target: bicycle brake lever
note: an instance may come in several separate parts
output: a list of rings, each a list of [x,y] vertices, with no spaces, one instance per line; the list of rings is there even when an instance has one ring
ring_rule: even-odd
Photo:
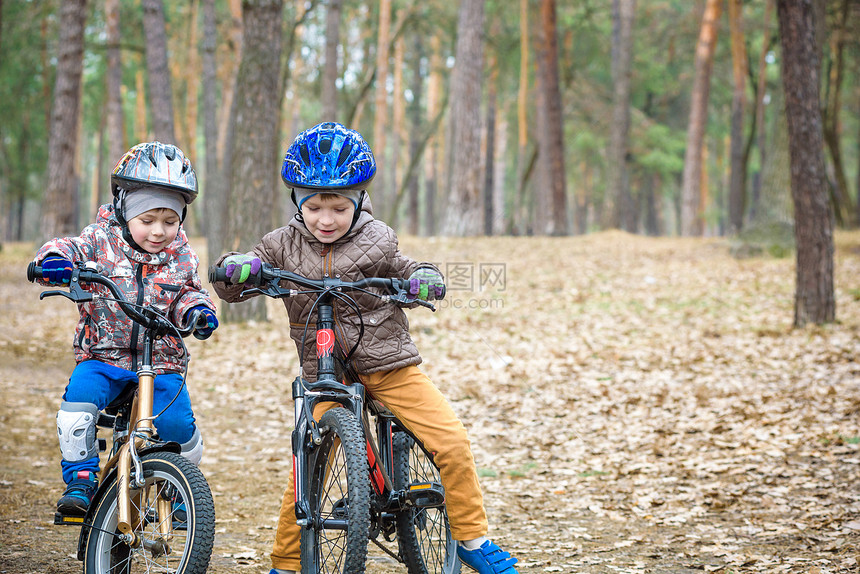
[[[71,283],[68,292],[64,291],[47,291],[40,293],[39,299],[42,300],[47,297],[56,296],[62,296],[76,303],[80,303],[92,301],[94,299],[94,295],[90,292],[85,290],[77,283]]]
[[[409,298],[404,290],[394,295],[389,295],[389,300],[396,303],[403,304],[417,304],[428,308],[435,313],[436,307],[431,303],[427,301],[421,299],[415,298]]]

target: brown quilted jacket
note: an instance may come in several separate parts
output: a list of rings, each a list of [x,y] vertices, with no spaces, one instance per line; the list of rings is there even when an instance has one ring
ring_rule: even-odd
[[[300,221],[294,218],[288,224],[265,235],[249,254],[257,255],[266,263],[316,280],[326,275],[352,282],[367,277],[388,277],[407,278],[417,267],[430,264],[417,262],[400,253],[395,232],[384,223],[373,218],[369,202],[365,199],[363,209],[354,227],[346,236],[331,244],[324,244],[315,239]],[[421,357],[408,332],[408,319],[401,308],[366,294],[353,291],[352,295],[362,312],[365,329],[364,335],[353,355],[352,365],[360,375],[419,364]],[[356,313],[341,301],[335,303],[335,326],[341,357],[355,344],[359,333],[359,322]],[[291,336],[300,352],[305,325],[314,301],[311,295],[299,295],[283,300],[291,322]],[[316,378],[315,313],[311,318],[304,348],[303,366],[305,378],[312,380]],[[218,283],[213,286],[217,294],[228,303],[240,300],[243,286]],[[221,265],[222,261],[234,252],[222,255],[216,264]]]

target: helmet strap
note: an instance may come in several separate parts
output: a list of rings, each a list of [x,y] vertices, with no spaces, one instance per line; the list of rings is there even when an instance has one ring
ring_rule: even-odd
[[[357,206],[356,206],[351,224],[345,235],[349,234],[356,224],[361,213],[364,199],[367,193],[366,190],[362,190]],[[300,208],[298,208],[298,204],[294,188],[291,193],[291,198],[293,202],[297,207],[297,212],[295,216],[295,219],[304,225],[307,230],[307,227],[304,221]]]
[[[363,204],[364,199],[366,195],[366,191],[362,189],[362,193],[360,194],[358,203],[356,207],[350,227],[345,235],[349,233],[354,227],[358,220],[360,216]]]

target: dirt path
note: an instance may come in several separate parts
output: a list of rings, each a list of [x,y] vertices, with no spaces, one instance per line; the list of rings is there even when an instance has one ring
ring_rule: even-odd
[[[520,558],[520,573],[733,572],[848,573],[860,570],[860,233],[837,236],[837,325],[792,331],[793,260],[733,260],[720,240],[649,239],[609,233],[566,239],[403,240],[405,253],[443,265],[451,287],[448,303],[436,315],[412,310],[409,318],[428,373],[444,391],[470,430],[494,539]],[[267,573],[277,511],[288,470],[291,411],[288,389],[295,372],[295,348],[287,339],[284,312],[274,305],[268,325],[223,326],[209,342],[190,341],[193,356],[189,381],[195,410],[206,441],[203,469],[215,494],[217,522],[212,574]],[[37,301],[40,289],[23,281],[23,270],[33,246],[9,245],[0,256],[0,563],[0,574],[81,572],[75,558],[76,530],[52,525],[53,508],[61,489],[53,416],[72,365],[70,343],[76,312],[66,300]],[[406,572],[375,552],[368,572]]]

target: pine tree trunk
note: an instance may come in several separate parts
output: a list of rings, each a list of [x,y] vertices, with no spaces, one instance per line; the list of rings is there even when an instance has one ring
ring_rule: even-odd
[[[549,235],[562,236],[569,234],[569,224],[567,218],[567,206],[564,143],[564,118],[560,91],[556,13],[556,0],[541,0],[541,13],[543,53],[542,74],[546,108],[547,129],[542,144],[542,152],[548,156],[548,178],[550,206],[550,213],[547,217],[549,225],[545,232]]]
[[[461,0],[458,19],[456,61],[451,80],[451,108],[448,144],[449,169],[448,182],[449,197],[447,213],[443,226],[445,235],[463,236],[478,235],[483,231],[483,221],[481,209],[482,186],[481,135],[481,118],[480,109],[482,98],[483,72],[483,46],[484,0]]]
[[[237,78],[233,125],[234,142],[229,171],[230,183],[227,203],[229,216],[225,234],[227,250],[245,252],[255,245],[273,226],[272,216],[275,203],[278,168],[278,123],[271,120],[277,117],[281,99],[280,71],[281,29],[283,6],[283,0],[245,0],[243,4],[244,29],[242,57]],[[247,302],[227,305],[221,314],[225,321],[266,320],[265,298],[260,297]]]
[[[439,180],[439,164],[441,131],[437,130],[430,138],[424,160],[425,164],[424,176],[425,184],[424,235],[431,236],[437,232],[436,210],[437,184]],[[440,97],[442,86],[441,70],[443,65],[441,58],[441,43],[438,35],[434,34],[430,40],[430,70],[428,82],[426,111],[428,124],[432,122],[440,112]]]
[[[216,48],[217,28],[216,23],[215,0],[203,0],[202,10],[203,14],[203,35],[201,59],[203,96],[202,100],[205,147],[205,161],[202,180],[205,187],[201,188],[204,211],[203,230],[207,238],[207,249],[210,261],[222,251],[221,234],[223,233],[225,209],[223,209],[223,193],[224,187],[221,183],[223,178],[218,175],[219,166],[217,152],[218,131],[217,118],[217,105]]]
[[[827,198],[819,88],[820,62],[816,46],[814,9],[812,0],[778,0],[777,6],[782,52],[782,78],[785,92],[789,147],[791,160],[791,185],[795,216],[795,233],[797,250],[795,308],[794,326],[801,327],[811,322],[818,324],[835,321],[835,303],[833,277],[834,268],[833,215]]]
[[[756,92],[755,115],[755,123],[757,135],[756,147],[759,153],[759,171],[753,182],[752,196],[748,219],[752,221],[756,220],[761,195],[764,170],[768,160],[767,145],[767,132],[764,119],[764,99],[766,87],[766,74],[767,56],[772,44],[768,41],[764,41],[759,55],[758,68],[758,78]],[[765,0],[765,8],[762,34],[763,38],[768,38],[774,0]]]
[[[122,82],[121,54],[119,44],[121,39],[119,20],[119,0],[105,0],[105,12],[107,45],[106,96],[106,113],[108,149],[108,160],[112,166],[120,160],[122,156],[128,148],[125,136],[121,86]],[[108,189],[110,182],[103,177],[102,185]],[[101,196],[110,198],[111,194],[109,188],[106,193],[101,191]]]
[[[386,141],[388,120],[387,87],[391,15],[391,0],[379,0],[379,21],[376,51],[374,114],[374,120],[373,139],[370,144],[377,162],[377,172],[372,184],[374,197],[377,197],[377,205],[385,205],[387,200],[391,197],[387,177],[389,167],[386,163]]]
[[[830,72],[827,84],[827,96],[825,104],[825,114],[823,124],[823,135],[830,154],[835,182],[833,193],[834,212],[838,224],[844,227],[851,226],[853,209],[852,200],[849,193],[840,140],[840,121],[841,95],[844,72],[844,51],[846,40],[849,5],[848,0],[842,0],[838,9],[838,19],[831,35],[831,45]]]
[[[517,106],[518,135],[517,144],[517,169],[515,197],[512,229],[515,234],[522,235],[526,233],[527,226],[526,221],[525,191],[528,169],[527,165],[528,125],[529,64],[529,0],[520,0],[520,67]]]
[[[733,77],[733,90],[731,124],[730,163],[730,176],[728,210],[729,218],[728,233],[735,234],[742,230],[746,203],[746,170],[744,148],[744,122],[746,110],[746,94],[747,56],[742,25],[742,0],[728,0],[728,11],[730,28]]]
[[[411,60],[412,82],[410,88],[413,95],[413,99],[409,106],[409,149],[410,161],[416,161],[416,156],[420,153],[420,140],[422,113],[422,106],[421,95],[424,90],[424,77],[421,69],[425,54],[424,44],[421,35],[416,34],[412,40],[413,46],[413,52]],[[420,189],[418,172],[412,175],[407,183],[408,203],[407,212],[408,232],[413,235],[418,235],[420,218]]]
[[[328,0],[326,8],[325,62],[323,70],[322,91],[322,121],[337,121],[337,88],[336,84],[338,76],[338,48],[340,41],[340,25],[343,0]]]
[[[86,0],[68,0],[61,4],[59,50],[50,126],[48,150],[47,185],[43,201],[40,231],[41,239],[71,235],[77,232],[76,214],[79,178],[75,160],[78,141],[81,84],[84,44],[84,29],[87,12]]]
[[[148,77],[148,92],[153,132],[155,139],[164,143],[176,144],[170,73],[168,62],[167,45],[163,4],[162,0],[142,0],[143,14],[143,25],[146,41],[146,57]]]
[[[607,157],[608,166],[606,199],[604,205],[604,228],[624,228],[630,231],[636,231],[634,223],[633,227],[628,223],[637,219],[632,203],[627,162],[630,121],[630,86],[633,40],[633,25],[636,7],[635,0],[613,0],[612,66],[613,86],[613,110]]]
[[[685,236],[697,236],[703,233],[702,211],[705,207],[701,202],[702,153],[704,142],[712,65],[717,36],[717,29],[721,12],[722,0],[707,0],[702,21],[696,53],[695,73],[691,100],[681,194],[682,207],[681,212],[681,234]]]

